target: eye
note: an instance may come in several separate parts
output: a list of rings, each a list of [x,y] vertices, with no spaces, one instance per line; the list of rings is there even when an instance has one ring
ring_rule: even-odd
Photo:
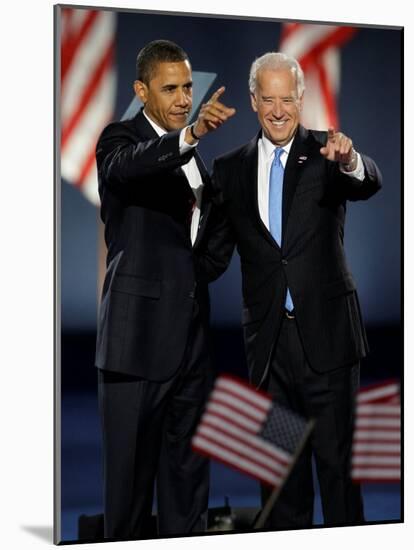
[[[284,104],[290,104],[294,103],[294,99],[292,98],[286,97],[288,98],[283,98],[282,100]]]

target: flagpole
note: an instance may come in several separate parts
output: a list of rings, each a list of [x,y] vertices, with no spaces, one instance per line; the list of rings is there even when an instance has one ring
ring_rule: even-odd
[[[308,438],[314,427],[315,421],[313,418],[308,423],[304,433],[301,441],[297,448],[292,460],[288,468],[287,472],[282,481],[273,491],[267,501],[259,516],[253,525],[253,529],[259,529],[263,527],[271,511],[272,510],[281,491],[292,470],[304,448]]]

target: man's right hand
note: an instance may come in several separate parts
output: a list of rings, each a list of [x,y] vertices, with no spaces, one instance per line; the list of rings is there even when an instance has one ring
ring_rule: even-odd
[[[193,132],[199,139],[208,133],[217,129],[226,121],[235,114],[236,110],[226,106],[218,100],[225,90],[225,86],[222,86],[214,93],[208,102],[202,105],[199,115],[193,126]],[[194,140],[189,127],[186,132],[185,141],[193,145]]]

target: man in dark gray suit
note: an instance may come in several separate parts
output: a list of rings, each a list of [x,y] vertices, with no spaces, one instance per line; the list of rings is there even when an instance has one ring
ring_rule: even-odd
[[[314,453],[321,492],[325,523],[331,525],[363,522],[363,508],[359,486],[352,484],[349,473],[354,417],[354,404],[359,382],[359,362],[368,350],[355,284],[346,262],[343,242],[346,202],[367,199],[381,188],[381,176],[374,162],[356,151],[350,138],[332,128],[325,132],[309,130],[299,124],[305,86],[302,69],[296,60],[280,53],[268,53],[256,60],[251,67],[250,82],[251,103],[262,128],[250,143],[217,159],[214,166],[214,182],[227,225],[219,249],[227,262],[236,243],[241,260],[244,305],[243,320],[245,344],[250,378],[253,384],[269,391],[276,400],[306,417],[313,417],[316,421],[314,432],[285,486],[267,522],[269,528],[294,528],[312,526],[314,500],[311,459]],[[268,489],[262,488],[263,501],[268,497]]]
[[[108,249],[107,266],[99,317],[96,362],[99,372],[99,393],[103,430],[104,472],[104,513],[105,537],[126,539],[147,537],[152,510],[154,483],[156,479],[158,528],[159,535],[181,534],[204,530],[208,503],[208,461],[190,451],[190,443],[209,388],[209,355],[207,341],[209,308],[207,283],[224,269],[211,254],[204,237],[211,210],[211,182],[196,148],[199,139],[225,122],[235,112],[218,101],[225,88],[220,88],[202,108],[193,126],[187,125],[192,103],[192,84],[191,67],[186,53],[173,42],[158,40],[150,43],[140,51],[137,60],[137,78],[133,89],[145,107],[131,120],[110,124],[102,133],[96,149],[102,219],[105,225],[105,238]]]

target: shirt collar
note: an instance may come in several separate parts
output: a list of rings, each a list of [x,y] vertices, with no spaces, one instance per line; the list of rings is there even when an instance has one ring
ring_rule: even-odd
[[[143,114],[159,137],[160,137],[163,135],[167,134],[167,131],[159,126],[145,113],[145,108],[143,111]]]
[[[262,138],[261,136],[263,149],[267,158],[270,158],[273,154],[277,146],[276,146],[265,136],[263,132],[262,133]],[[293,136],[292,139],[285,145],[282,148],[287,154],[288,155],[290,151],[294,138]]]

